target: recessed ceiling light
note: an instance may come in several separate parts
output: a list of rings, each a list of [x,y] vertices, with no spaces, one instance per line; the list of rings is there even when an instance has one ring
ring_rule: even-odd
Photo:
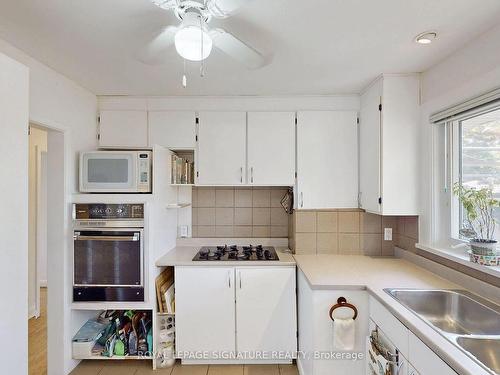
[[[415,38],[415,42],[421,44],[429,44],[433,42],[437,37],[437,33],[433,31],[427,31],[416,36]]]

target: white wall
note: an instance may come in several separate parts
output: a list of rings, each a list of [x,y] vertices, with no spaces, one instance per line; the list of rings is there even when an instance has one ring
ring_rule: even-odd
[[[97,145],[96,133],[97,129],[97,99],[94,94],[43,64],[32,58],[20,50],[0,39],[0,51],[27,66],[30,71],[30,122],[68,132],[69,162],[68,192],[73,193],[77,191],[77,160],[76,155],[79,151],[94,149]]]
[[[29,68],[29,122],[62,132],[49,132],[49,149],[63,151],[48,156],[49,169],[62,175],[62,178],[49,179],[49,218],[54,219],[48,222],[48,269],[52,271],[48,276],[49,291],[48,296],[49,309],[48,326],[48,338],[49,346],[48,357],[49,373],[56,375],[67,374],[78,362],[71,360],[71,338],[74,332],[71,322],[71,255],[72,249],[70,224],[71,226],[70,205],[71,195],[77,190],[77,153],[82,150],[94,149],[97,145],[96,132],[97,99],[95,95],[4,41],[0,39],[0,51],[23,64]],[[26,324],[27,306],[27,289],[22,293],[16,293],[15,299],[25,304],[17,309],[17,314],[23,317]],[[27,273],[20,272],[7,281],[9,285],[26,286]],[[10,329],[16,325],[16,337],[21,337],[23,332],[16,324],[9,324]],[[8,373],[26,373],[21,366]],[[27,265],[27,260],[20,252],[16,261],[22,260]],[[26,365],[26,351],[19,351]],[[22,131],[27,142],[26,127]],[[28,158],[27,144],[23,151]],[[58,191],[60,196],[50,196],[51,190],[55,195]],[[54,171],[52,166],[57,164],[59,169]],[[4,228],[4,216],[0,225]],[[24,199],[27,205],[27,190]],[[3,285],[8,285],[4,280]]]
[[[433,212],[432,192],[433,188],[433,180],[437,177],[433,170],[439,166],[433,165],[432,158],[433,149],[432,145],[434,125],[429,124],[429,118],[431,114],[500,86],[500,25],[485,33],[435,66],[423,73],[422,78],[422,100],[421,161],[421,192],[422,212],[420,218],[420,243],[432,243],[431,217]]]
[[[0,354],[1,372],[5,374],[27,374],[27,337],[28,291],[27,287],[28,277],[28,141],[27,131],[29,121],[28,114],[28,69],[0,53],[0,149],[2,153],[0,160],[0,169],[2,173],[0,201],[0,206],[3,212],[0,227],[0,236],[2,243],[0,250],[0,285],[2,285],[0,330],[3,338],[0,342]]]

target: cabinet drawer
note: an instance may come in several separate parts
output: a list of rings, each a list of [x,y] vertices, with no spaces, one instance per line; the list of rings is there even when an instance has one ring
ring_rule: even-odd
[[[409,338],[410,362],[420,375],[432,375],[436,374],[443,375],[457,375],[457,373],[452,369],[428,347],[418,338],[411,332],[409,334]]]
[[[409,358],[409,349],[408,338],[409,332],[407,328],[396,318],[379,302],[374,298],[370,296],[369,302],[370,308],[370,317],[375,324],[379,326],[393,344],[397,347],[404,357]]]

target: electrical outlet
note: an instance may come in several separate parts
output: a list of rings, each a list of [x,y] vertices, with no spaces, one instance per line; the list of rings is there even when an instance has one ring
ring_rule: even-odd
[[[384,228],[384,240],[387,241],[392,241],[392,228]]]

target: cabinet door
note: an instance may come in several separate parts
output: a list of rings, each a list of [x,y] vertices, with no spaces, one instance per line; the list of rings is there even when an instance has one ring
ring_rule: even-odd
[[[293,186],[295,179],[295,112],[248,112],[248,137],[247,141],[248,149],[248,183],[258,185],[268,185]]]
[[[409,364],[408,369],[408,375],[419,375],[419,374],[411,364]]]
[[[409,360],[414,368],[421,374],[425,375],[429,374],[450,375],[456,375],[457,373],[450,367],[433,351],[410,331],[409,338]]]
[[[357,113],[353,111],[318,111],[314,112],[298,112],[297,135],[297,209],[348,208],[358,207],[357,197],[358,193],[358,166]]]
[[[195,136],[196,138],[196,116],[195,112],[181,111],[160,111],[158,112],[149,112],[148,116],[149,130],[149,146],[157,144],[170,149],[194,149],[196,145]]]
[[[99,135],[99,147],[148,147],[148,136],[147,111],[100,111]]]
[[[175,274],[176,335],[176,348],[178,352],[214,351],[218,352],[222,351],[235,352],[235,311],[234,268],[230,267],[175,267]]]
[[[382,80],[379,80],[361,96],[361,106],[359,132],[360,162],[360,196],[361,208],[371,212],[378,213],[382,210],[379,201],[381,194],[381,182],[380,178],[381,172],[381,111],[378,109],[381,103],[382,87]]]
[[[236,268],[236,282],[237,348],[238,352],[249,351],[284,351],[291,352],[296,350],[296,321],[295,268],[282,268],[266,267],[262,268]]]
[[[201,112],[199,116],[198,143],[198,176],[197,183],[201,185],[238,185],[246,183],[245,175],[246,171],[246,112]]]

